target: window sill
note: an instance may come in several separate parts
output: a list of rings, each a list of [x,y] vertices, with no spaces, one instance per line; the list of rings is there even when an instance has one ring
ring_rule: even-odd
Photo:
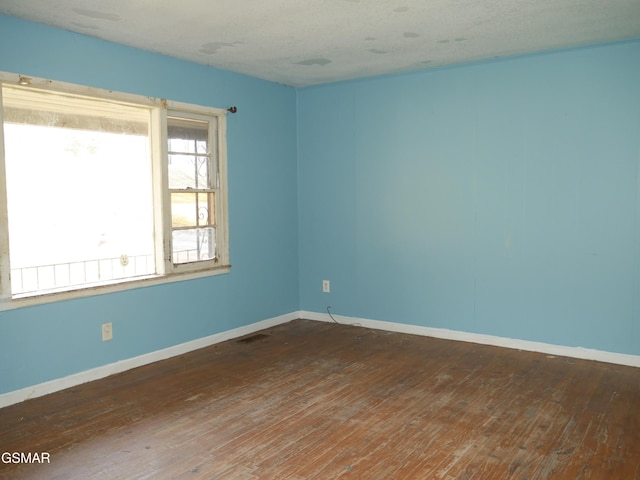
[[[230,272],[231,265],[199,271],[164,275],[152,275],[86,286],[56,290],[50,290],[40,293],[22,294],[0,300],[0,311],[8,310],[74,299],[106,294],[164,284],[225,274]]]

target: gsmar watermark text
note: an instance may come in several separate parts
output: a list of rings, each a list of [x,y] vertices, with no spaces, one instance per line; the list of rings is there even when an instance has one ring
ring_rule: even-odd
[[[6,464],[11,463],[50,463],[50,454],[47,452],[3,452],[1,456],[1,462]]]

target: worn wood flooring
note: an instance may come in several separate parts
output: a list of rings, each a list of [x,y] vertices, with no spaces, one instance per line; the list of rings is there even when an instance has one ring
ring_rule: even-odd
[[[0,477],[15,479],[279,479],[457,479],[502,480],[577,479],[640,480],[640,369],[327,323],[299,320],[260,332],[266,336],[243,342],[233,340],[77,387],[0,409],[0,451],[5,452],[48,452],[51,464],[0,464]]]

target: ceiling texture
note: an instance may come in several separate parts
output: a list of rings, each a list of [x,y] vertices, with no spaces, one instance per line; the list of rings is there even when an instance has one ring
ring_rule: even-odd
[[[640,37],[640,0],[188,0],[0,0],[0,13],[22,18],[114,42],[297,87],[529,53]]]

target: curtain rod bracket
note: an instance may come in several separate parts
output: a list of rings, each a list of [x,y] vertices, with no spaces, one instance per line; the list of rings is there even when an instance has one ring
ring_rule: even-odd
[[[232,106],[228,108],[227,107],[227,111],[233,114],[235,114],[237,112],[237,108],[236,106]]]

